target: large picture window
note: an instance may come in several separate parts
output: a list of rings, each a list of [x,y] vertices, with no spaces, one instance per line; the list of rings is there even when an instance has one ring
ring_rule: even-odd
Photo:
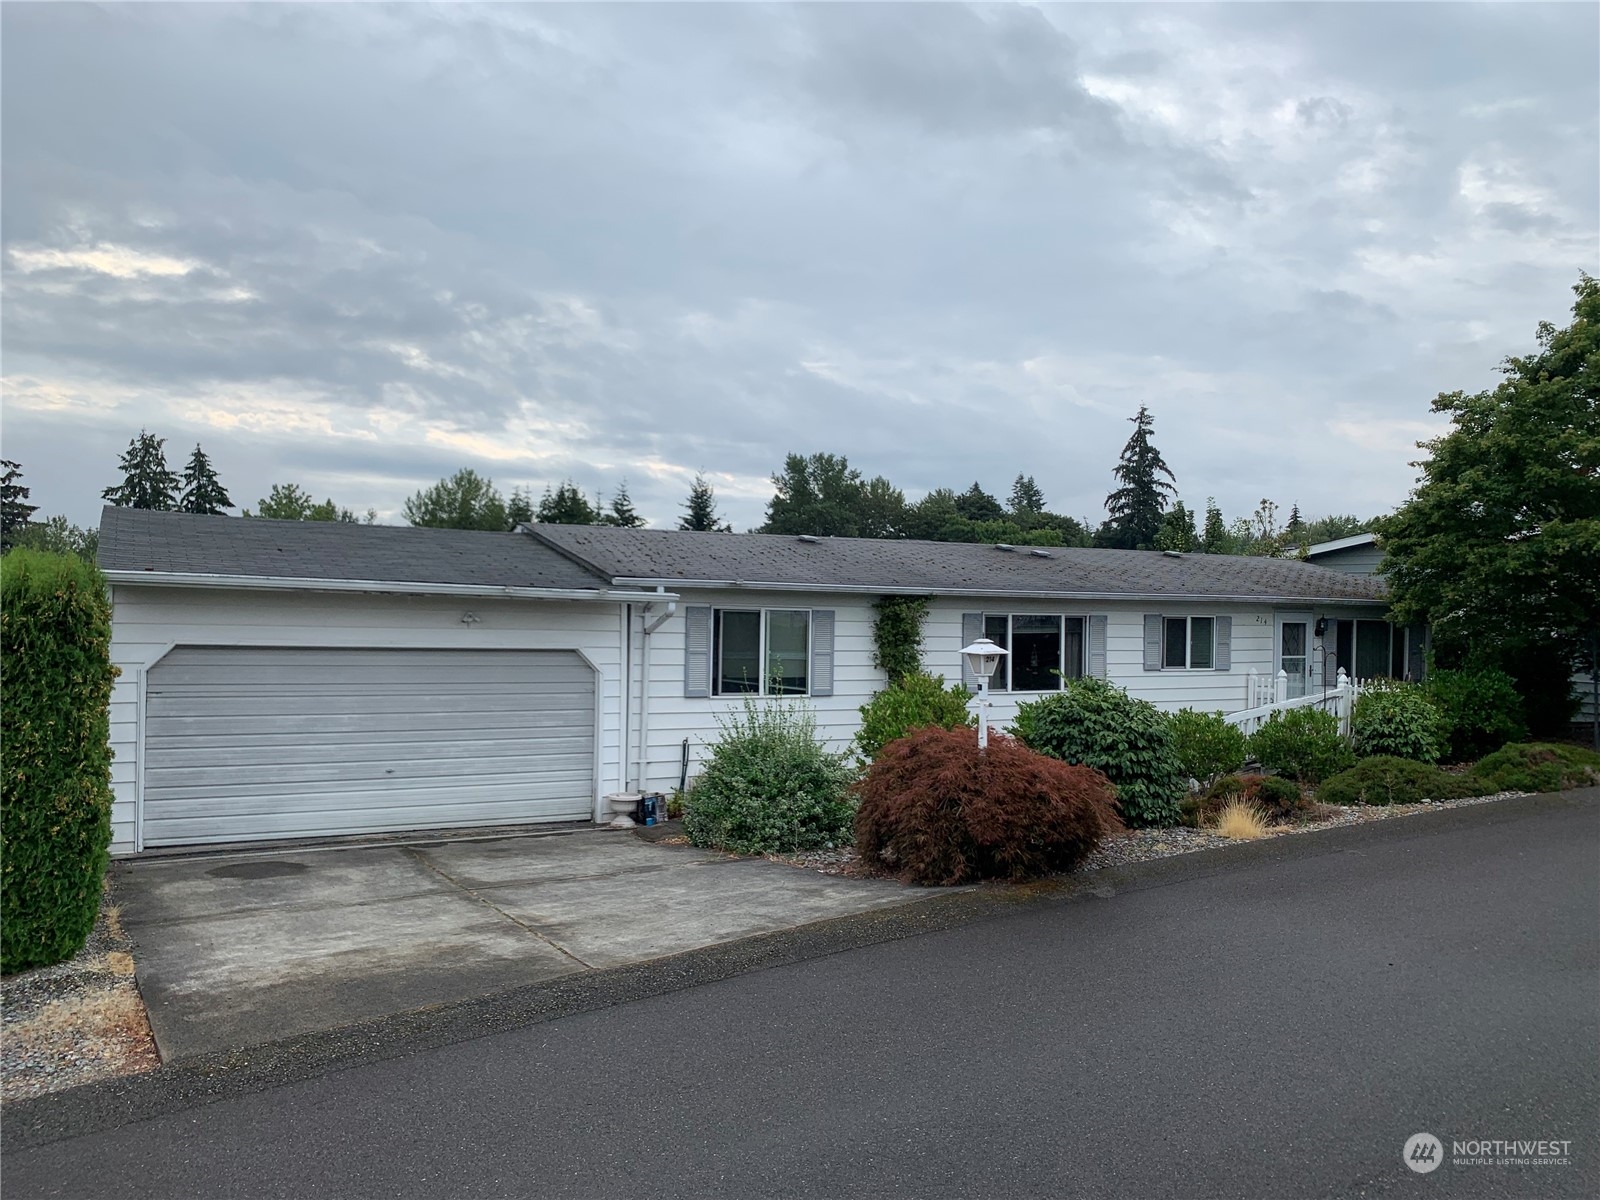
[[[991,689],[1017,691],[1052,691],[1061,689],[1065,679],[1080,678],[1085,670],[1085,619],[1081,617],[1029,614],[985,614],[984,635],[1008,651],[990,684]]]
[[[713,615],[712,680],[714,695],[760,694],[771,695],[806,695],[809,690],[810,639],[810,610],[748,610],[718,609]]]

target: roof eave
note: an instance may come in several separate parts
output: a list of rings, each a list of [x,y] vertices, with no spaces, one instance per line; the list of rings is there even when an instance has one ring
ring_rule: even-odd
[[[374,594],[458,596],[480,598],[515,598],[559,601],[624,602],[677,599],[672,593],[603,587],[591,589],[549,588],[530,586],[465,584],[418,581],[359,580],[237,575],[189,572],[163,572],[107,568],[101,572],[112,585],[132,585],[275,591],[348,592]]]
[[[660,579],[643,577],[614,577],[611,582],[617,586],[647,587],[668,586],[682,589],[833,592],[847,594],[938,596],[956,597],[998,597],[1022,599],[1109,600],[1173,600],[1260,604],[1388,604],[1387,598],[1378,597],[1279,595],[1259,595],[1200,592],[1108,592],[1038,589],[920,587],[895,585],[835,584],[733,580]]]

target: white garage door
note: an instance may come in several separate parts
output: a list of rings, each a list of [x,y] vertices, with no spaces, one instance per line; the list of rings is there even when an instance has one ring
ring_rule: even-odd
[[[143,839],[146,847],[590,818],[593,807],[595,696],[593,672],[577,654],[563,651],[452,651],[179,647],[148,672],[143,791]]]

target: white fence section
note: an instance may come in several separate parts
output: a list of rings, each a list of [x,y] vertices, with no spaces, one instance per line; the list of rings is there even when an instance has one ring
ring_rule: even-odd
[[[1336,715],[1342,736],[1350,737],[1351,717],[1361,686],[1340,668],[1334,687],[1292,698],[1288,697],[1289,681],[1286,671],[1279,671],[1276,676],[1261,675],[1252,670],[1247,677],[1246,708],[1224,716],[1227,722],[1237,726],[1247,735],[1256,731],[1275,713],[1303,707],[1316,707]]]

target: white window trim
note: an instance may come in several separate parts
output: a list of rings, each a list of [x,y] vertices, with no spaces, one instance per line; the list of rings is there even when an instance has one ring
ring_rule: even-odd
[[[1163,671],[1216,671],[1216,628],[1217,616],[1213,614],[1201,614],[1186,616],[1162,615],[1162,653],[1161,658]],[[1212,624],[1211,663],[1201,666],[1194,665],[1192,661],[1194,644],[1192,624],[1196,620],[1209,620]],[[1176,666],[1168,664],[1168,622],[1180,620],[1185,621],[1185,666]]]
[[[767,606],[754,607],[740,606],[712,607],[712,656],[709,695],[713,699],[748,696],[769,697],[807,697],[811,695],[813,680],[813,609],[809,607]],[[768,614],[774,612],[802,612],[806,614],[806,651],[805,655],[806,685],[804,692],[769,692],[766,672],[768,637]],[[763,668],[756,692],[725,692],[720,690],[721,672],[721,617],[725,612],[746,613],[755,612],[760,614],[758,651],[758,661]]]
[[[1014,651],[1013,622],[1015,617],[1056,617],[1062,622],[1058,646],[1058,669],[1064,669],[1065,659],[1066,620],[1075,619],[1082,622],[1081,645],[1080,678],[1089,676],[1089,630],[1090,616],[1086,613],[1038,612],[984,612],[981,616],[984,626],[984,636],[987,636],[987,623],[990,618],[1004,617],[1007,623],[1006,638],[1007,655],[1002,661],[1007,677],[1005,686],[998,686],[991,682],[990,691],[1021,695],[1044,695],[1065,690],[1067,680],[1058,676],[1056,688],[1050,689],[1015,689],[1010,686],[1011,667],[1009,654]]]

